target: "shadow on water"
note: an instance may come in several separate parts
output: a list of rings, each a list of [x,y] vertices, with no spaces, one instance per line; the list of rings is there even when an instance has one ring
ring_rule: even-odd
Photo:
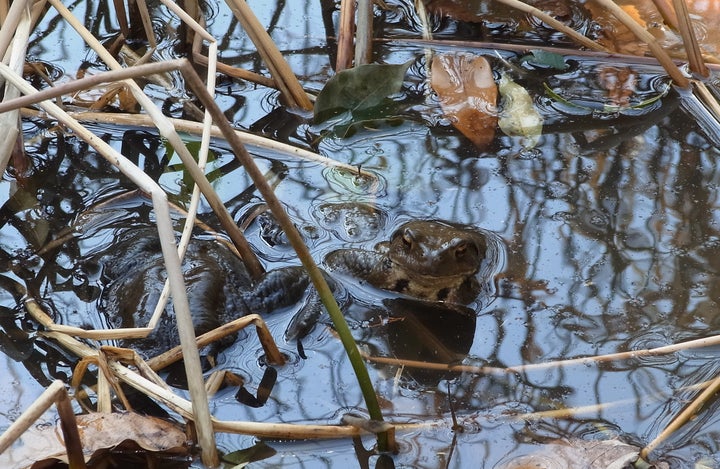
[[[522,83],[535,93],[547,125],[538,147],[527,151],[518,139],[499,134],[490,148],[480,150],[455,131],[441,115],[436,98],[425,91],[423,48],[397,40],[378,46],[377,58],[390,64],[415,59],[404,93],[411,104],[398,125],[357,132],[346,139],[318,137],[316,128],[281,106],[275,93],[234,80],[218,85],[218,101],[236,126],[309,148],[380,174],[380,189],[358,187],[350,175],[252,147],[262,168],[281,175],[276,190],[318,260],[340,246],[370,249],[403,222],[411,218],[452,220],[496,233],[505,246],[504,270],[496,277],[493,298],[460,310],[411,301],[363,286],[353,289],[347,316],[364,353],[378,357],[483,367],[504,367],[654,347],[719,334],[717,263],[720,258],[718,151],[669,93],[651,108],[628,114],[599,115],[550,103],[543,91],[543,81]],[[400,450],[393,463],[407,467],[495,467],[512,456],[533,452],[533,442],[565,438],[599,439],[619,437],[642,446],[658,434],[693,393],[683,388],[716,376],[715,349],[698,349],[673,355],[586,366],[555,367],[501,374],[437,371],[374,362],[369,369],[388,420],[422,424],[398,435]],[[101,271],[86,262],[88,254],[113,248],[113,232],[152,220],[147,203],[120,203],[95,220],[93,226],[46,257],[34,252],[76,222],[78,213],[134,187],[85,144],[39,120],[25,120],[24,129],[32,168],[29,178],[6,177],[0,219],[2,271],[0,275],[0,368],[11,384],[0,384],[0,427],[6,427],[53,378],[68,380],[76,359],[41,336],[20,305],[24,289],[36,296],[59,323],[99,328],[108,326],[97,309],[105,286]],[[236,389],[221,390],[211,401],[212,411],[222,419],[301,423],[336,422],[347,412],[363,414],[363,402],[340,345],[324,318],[303,343],[307,360],[298,356],[294,344],[280,340],[293,310],[268,317],[269,326],[291,363],[280,368],[269,400],[259,407],[242,406],[235,398]],[[329,55],[318,2],[303,2],[292,15],[282,3],[259,14],[306,87],[319,90],[328,77]],[[91,128],[159,181],[179,206],[188,202],[182,170],[152,130],[99,125]],[[366,453],[373,439],[265,443],[278,452],[264,461],[268,467],[383,467],[385,459]],[[713,403],[695,420],[661,447],[657,454],[681,468],[699,461],[719,463],[717,403]],[[261,202],[228,148],[220,141],[213,143],[212,182],[239,223]],[[31,54],[71,73],[78,60],[95,61],[56,18],[46,18],[31,42]],[[218,38],[226,63],[262,71],[257,53],[226,11],[213,9],[210,30]],[[218,366],[239,374],[254,393],[265,374],[260,345],[247,333],[218,355]],[[269,270],[293,262],[293,254],[281,239],[256,222],[247,229],[248,237]],[[100,38],[116,33],[105,2],[86,2],[74,9]],[[573,79],[577,88],[596,90],[595,78],[606,63],[574,57],[572,70],[549,86]],[[387,36],[398,36],[419,29],[408,5],[398,0],[384,16]],[[641,92],[656,92],[663,87],[657,68],[633,66]],[[218,445],[226,453],[255,444],[254,437],[219,434]],[[522,419],[516,415],[570,407],[582,409],[572,418]],[[163,56],[174,41],[172,17],[159,8],[156,27],[164,20]],[[456,34],[458,22],[441,20],[438,34]],[[201,206],[201,219],[214,225],[208,206]]]

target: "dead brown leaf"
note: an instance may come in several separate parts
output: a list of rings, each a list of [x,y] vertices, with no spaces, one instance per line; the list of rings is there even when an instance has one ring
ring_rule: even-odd
[[[186,434],[177,425],[158,418],[128,412],[124,413],[93,413],[76,416],[86,461],[103,452],[120,447],[129,441],[148,452],[157,453],[187,454],[188,450]],[[7,468],[44,467],[53,460],[68,462],[61,433],[55,426],[37,426],[26,432],[18,443],[0,457],[0,467]]]
[[[574,439],[560,439],[538,446],[538,451],[518,457],[513,457],[497,466],[502,469],[572,469],[581,467],[588,469],[601,469],[629,467],[638,459],[639,448],[624,443],[616,439],[606,440],[584,440]],[[669,467],[664,463],[658,463],[652,467],[660,469]]]
[[[498,89],[493,77],[491,66],[484,57],[467,54],[444,54],[435,56],[432,61],[431,70],[431,85],[434,91],[438,94],[443,112],[452,122],[457,129],[479,147],[484,147],[493,140],[498,119],[497,112]]]
[[[108,85],[107,91],[94,103],[88,108],[92,111],[99,111],[112,104],[117,99],[120,110],[124,112],[135,113],[139,112],[140,106],[128,87],[122,83]]]
[[[86,452],[114,446],[126,440],[133,440],[141,447],[149,451],[170,451],[184,447],[187,441],[186,435],[177,425],[158,418],[127,412],[121,413],[94,413],[76,416],[84,448]]]

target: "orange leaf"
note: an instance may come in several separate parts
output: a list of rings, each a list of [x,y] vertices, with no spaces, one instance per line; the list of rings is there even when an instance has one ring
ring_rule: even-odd
[[[434,56],[431,67],[431,86],[439,96],[442,109],[445,114],[459,131],[479,147],[485,146],[493,140],[497,123],[497,102],[498,90],[493,78],[491,66],[485,58],[468,54],[446,54]]]

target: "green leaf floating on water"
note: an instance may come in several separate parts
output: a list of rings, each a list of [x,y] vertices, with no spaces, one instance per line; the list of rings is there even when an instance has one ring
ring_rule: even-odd
[[[529,94],[526,89],[519,85],[503,74],[498,85],[499,91],[502,98],[502,110],[497,124],[506,135],[524,137],[523,145],[527,148],[532,148],[537,144],[538,140],[542,133],[543,123],[543,119],[535,107],[532,98]]]
[[[531,50],[529,54],[520,58],[521,62],[527,62],[533,65],[546,67],[558,70],[563,71],[569,68],[568,64],[566,63],[563,55],[553,52],[540,49]]]
[[[348,111],[352,114],[361,111],[365,111],[380,105],[392,94],[398,93],[401,89],[405,74],[412,61],[397,65],[387,64],[368,64],[341,71],[331,78],[326,84],[317,97],[314,107],[314,118],[316,124],[322,123],[330,118]]]

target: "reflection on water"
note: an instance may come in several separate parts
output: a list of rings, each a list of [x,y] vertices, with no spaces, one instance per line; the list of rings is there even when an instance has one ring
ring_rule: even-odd
[[[499,136],[491,148],[478,150],[442,120],[434,97],[423,95],[423,50],[396,42],[379,48],[379,57],[395,64],[414,57],[409,93],[416,101],[402,125],[359,132],[347,139],[320,139],[319,152],[379,174],[380,185],[363,185],[353,176],[255,149],[262,170],[273,169],[281,178],[276,189],[318,260],[336,247],[371,247],[407,218],[438,218],[476,226],[496,233],[506,245],[505,268],[496,280],[496,297],[468,315],[420,308],[371,289],[352,290],[354,301],[347,314],[356,337],[368,355],[484,367],[503,367],[653,347],[720,333],[717,278],[720,258],[718,152],[669,94],[641,116],[578,114],[537,99],[549,125],[537,148],[528,152],[514,138]],[[577,365],[511,373],[437,372],[374,362],[369,368],[388,420],[434,424],[400,433],[396,464],[414,467],[468,467],[472,464],[490,468],[513,454],[530,452],[533,441],[564,437],[592,439],[619,436],[642,446],[656,436],[694,392],[684,388],[716,375],[715,349],[699,349],[666,356],[595,365]],[[67,243],[54,257],[32,254],[95,202],[134,187],[85,145],[69,135],[45,133],[47,124],[27,121],[25,135],[37,137],[28,149],[34,164],[33,177],[21,185],[6,179],[2,211],[0,346],[6,358],[0,368],[18,383],[19,392],[0,401],[0,427],[5,427],[52,378],[70,376],[74,359],[40,336],[20,305],[19,284],[39,298],[60,323],[102,327],[97,306],[103,279],[83,262],[83,254],[107,247],[109,240],[90,230],[82,240]],[[297,357],[294,344],[279,341],[292,362],[280,370],[269,402],[254,409],[237,403],[232,388],[220,392],[210,403],[219,418],[275,422],[336,422],[348,411],[363,414],[363,402],[338,341],[323,319],[304,343],[307,360]],[[313,127],[282,110],[274,94],[239,82],[219,85],[219,101],[237,125],[309,147],[317,142]],[[309,88],[319,88],[328,75],[329,59],[321,30],[303,30],[307,18],[322,18],[318,2],[305,2],[298,17],[280,6],[263,17]],[[167,162],[164,147],[152,132],[99,126],[92,128],[155,176],[169,192],[183,193],[182,170],[161,170]],[[682,468],[706,457],[719,463],[717,403],[711,403],[704,413],[660,448],[658,454]],[[358,464],[359,450],[351,442],[267,443],[279,451],[267,465],[326,467]],[[216,141],[213,183],[239,222],[260,201],[229,150]],[[260,345],[248,333],[220,355],[218,366],[237,372],[252,392],[263,377]],[[211,26],[232,64],[260,69],[254,49],[222,8]],[[32,53],[47,61],[73,58],[71,34],[47,18],[48,36],[34,40]],[[271,242],[259,225],[252,225],[247,234],[269,269],[290,262],[293,257],[281,243]],[[575,419],[517,419],[515,415],[567,407],[584,408]],[[395,32],[417,28],[404,2],[393,13]],[[225,452],[252,445],[254,438],[222,434],[217,441]],[[283,311],[268,318],[272,335],[281,338],[293,311]],[[635,69],[644,90],[661,90],[655,69]],[[580,79],[599,64],[577,61],[574,72],[580,86],[596,86]],[[62,37],[63,51],[45,51],[48,38]],[[98,35],[113,28],[97,16]],[[451,431],[451,410],[464,432]],[[133,223],[109,215],[102,223]],[[208,207],[202,206],[203,218],[214,223]],[[542,95],[542,83],[524,83]]]

